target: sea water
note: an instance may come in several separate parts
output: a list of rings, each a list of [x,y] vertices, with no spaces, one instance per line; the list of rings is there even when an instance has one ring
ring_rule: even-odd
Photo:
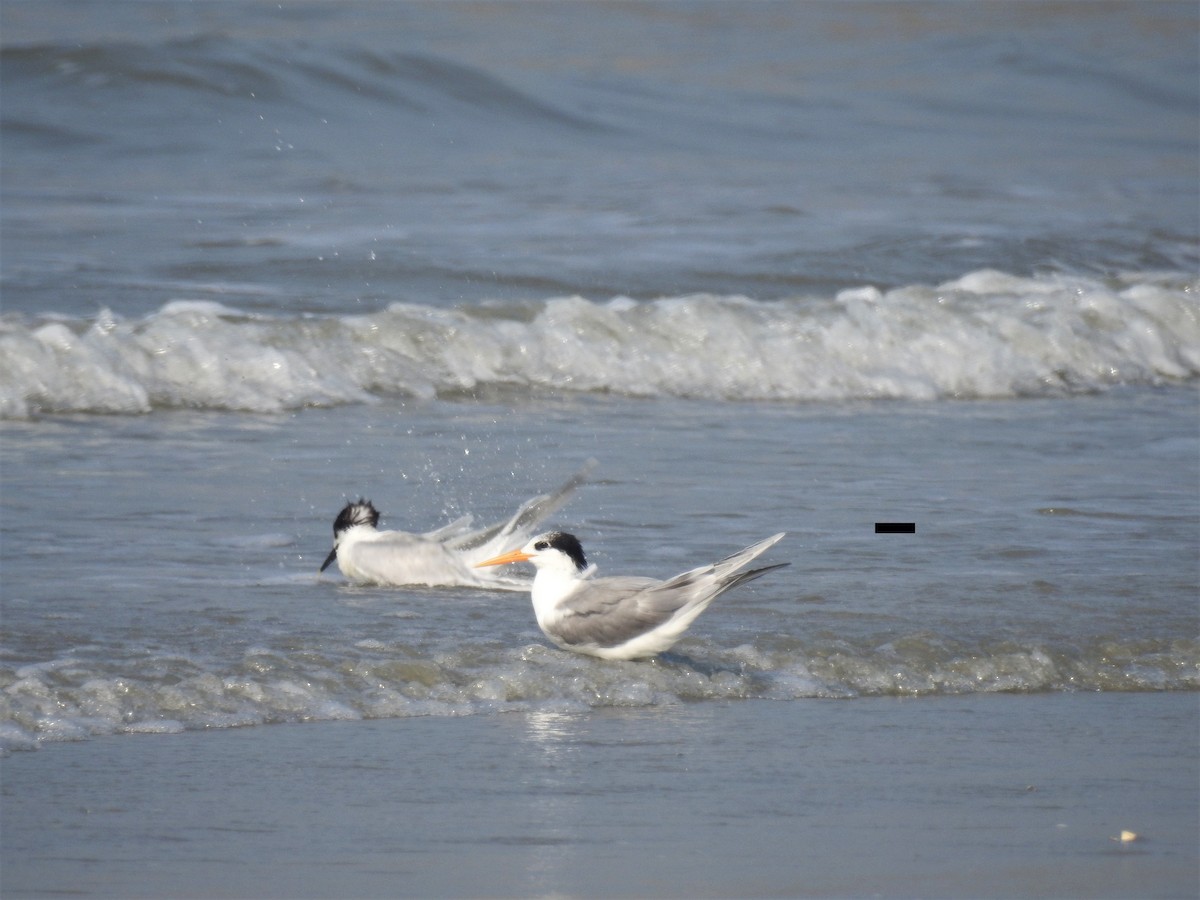
[[[301,898],[462,897],[1185,897],[1194,895],[1196,791],[1200,762],[1194,758],[1194,696],[1173,691],[1137,694],[1052,692],[1033,695],[964,695],[916,700],[888,697],[784,703],[749,701],[488,716],[428,717],[191,732],[163,737],[98,737],[83,747],[13,755],[4,762],[5,896]]]
[[[561,4],[11,4],[2,6],[3,127],[0,172],[1,743],[9,751],[63,746],[60,742],[321,721],[671,710],[687,705],[1015,695],[1017,702],[1082,691],[1138,698],[1200,689],[1200,441],[1195,9],[1191,4]],[[562,653],[543,639],[522,594],[350,586],[333,570],[317,575],[345,500],[368,495],[393,529],[429,530],[467,513],[489,522],[564,480],[590,457],[600,465],[553,524],[575,532],[602,573],[671,576],[781,530],[789,534],[763,561],[792,564],[717,601],[672,651],[650,662],[612,664]],[[875,522],[913,522],[915,534],[875,534]],[[1171,707],[1192,727],[1196,704]]]
[[[107,420],[79,416],[9,424],[5,450],[5,736],[18,746],[102,734],[329,719],[661,704],[681,701],[989,692],[1197,690],[1196,619],[1197,462],[1194,399],[1187,390],[1128,388],[1083,398],[804,406],[580,395],[519,402],[395,401],[277,415],[171,412]],[[332,540],[330,525],[344,498],[366,489],[390,526],[428,530],[465,512],[500,520],[523,498],[555,486],[590,455],[603,461],[555,523],[577,532],[602,572],[667,576],[724,555],[780,529],[790,533],[767,559],[792,566],[719,601],[672,652],[651,663],[608,663],[562,653],[539,635],[526,596],[463,590],[353,586],[317,570]],[[876,521],[913,522],[913,535],[875,534]]]

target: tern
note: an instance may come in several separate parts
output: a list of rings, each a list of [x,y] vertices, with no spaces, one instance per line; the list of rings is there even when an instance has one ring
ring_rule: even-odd
[[[739,571],[785,536],[779,533],[711,565],[696,568],[664,581],[636,576],[594,577],[597,567],[588,565],[580,541],[569,533],[551,532],[536,536],[519,549],[474,564],[481,567],[528,561],[537,567],[530,594],[539,628],[560,648],[606,659],[625,660],[651,657],[670,648],[719,594],[789,563],[781,563],[747,571]]]
[[[385,585],[458,586],[513,590],[529,590],[529,580],[476,572],[474,564],[516,541],[525,541],[543,521],[563,506],[595,465],[593,459],[555,492],[528,499],[508,520],[477,529],[471,529],[473,518],[469,514],[431,532],[417,533],[377,529],[381,515],[368,499],[350,502],[340,511],[333,525],[334,545],[320,569],[322,573],[336,560],[343,575],[353,582]]]

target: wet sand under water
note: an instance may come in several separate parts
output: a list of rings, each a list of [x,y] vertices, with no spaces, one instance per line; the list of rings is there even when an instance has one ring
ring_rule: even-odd
[[[1193,693],[1056,694],[681,704],[662,707],[262,726],[211,732],[107,737],[12,755],[3,761],[3,894],[7,898],[64,896],[95,897],[905,897],[1186,897],[1200,892],[1197,845],[1200,699]],[[1133,843],[1113,841],[1124,829],[1140,835]]]

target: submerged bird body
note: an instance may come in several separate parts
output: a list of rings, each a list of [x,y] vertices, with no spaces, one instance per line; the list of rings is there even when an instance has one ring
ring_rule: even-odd
[[[653,656],[668,649],[678,640],[701,612],[721,593],[787,564],[782,563],[748,571],[741,570],[785,535],[779,533],[711,565],[699,567],[664,581],[640,576],[595,577],[595,566],[588,566],[581,545],[573,535],[555,531],[532,538],[523,548],[475,564],[480,567],[530,560],[537,569],[530,594],[539,628],[560,648],[607,659],[637,659]]]
[[[506,521],[477,529],[472,528],[472,516],[465,516],[435,531],[416,533],[378,529],[380,515],[371,502],[364,499],[347,504],[340,512],[333,526],[334,546],[321,567],[322,572],[335,561],[345,577],[353,582],[389,585],[456,586],[514,590],[528,590],[529,580],[477,571],[474,564],[519,540],[525,540],[539,524],[563,506],[594,465],[590,463],[555,492],[529,499]]]
[[[461,555],[444,542],[440,532],[416,534],[390,530],[375,530],[379,515],[369,501],[361,500],[347,506],[344,511],[373,521],[353,524],[341,531],[331,555],[346,578],[354,582],[401,585],[471,584],[481,582]],[[461,520],[465,531],[469,526],[468,520]]]

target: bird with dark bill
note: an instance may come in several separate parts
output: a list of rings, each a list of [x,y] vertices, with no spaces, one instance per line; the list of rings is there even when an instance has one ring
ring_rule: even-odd
[[[471,516],[465,516],[434,531],[419,533],[378,529],[380,514],[370,501],[363,499],[346,504],[334,521],[334,545],[320,568],[322,572],[336,561],[344,576],[354,582],[388,585],[456,586],[492,589],[527,590],[529,579],[481,573],[474,568],[475,563],[518,541],[525,541],[544,520],[564,506],[595,465],[591,460],[555,492],[528,499],[508,520],[473,530]]]
[[[670,648],[719,594],[789,564],[781,563],[747,571],[740,570],[785,536],[778,533],[711,565],[699,567],[666,580],[632,576],[595,577],[596,567],[587,563],[582,546],[574,534],[551,532],[536,536],[519,549],[475,563],[476,568],[528,561],[537,568],[530,593],[539,628],[560,648],[601,658],[625,660],[651,657]]]

